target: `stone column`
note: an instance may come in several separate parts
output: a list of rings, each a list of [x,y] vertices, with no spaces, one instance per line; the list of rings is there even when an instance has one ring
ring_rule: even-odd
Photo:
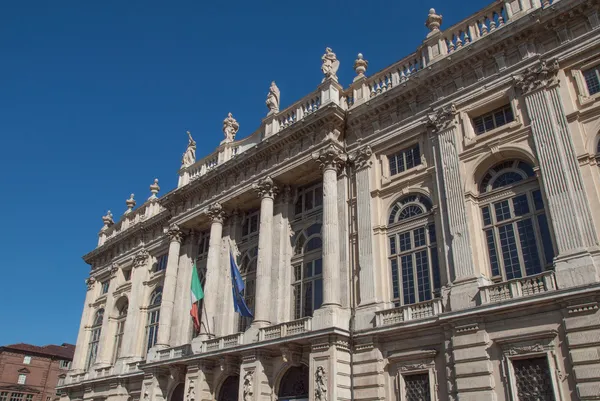
[[[115,301],[114,292],[117,286],[117,274],[119,270],[117,265],[113,264],[110,271],[109,286],[108,292],[106,295],[106,303],[104,307],[105,311],[102,326],[102,332],[99,343],[98,352],[94,366],[101,367],[112,365],[112,351],[114,347],[114,335],[116,323],[111,317],[115,315]]]
[[[86,326],[88,326],[90,322],[90,314],[92,313],[92,309],[89,305],[94,299],[96,293],[95,289],[97,281],[94,277],[90,277],[86,280],[87,290],[79,330],[77,338],[76,347],[73,359],[72,370],[74,373],[81,372],[85,369],[86,356],[88,351],[88,338],[89,330],[86,330]]]
[[[323,303],[322,307],[341,307],[339,263],[339,234],[337,204],[338,199],[337,188],[337,172],[347,160],[347,155],[337,145],[330,144],[322,150],[312,154],[313,159],[319,163],[323,173],[323,226],[322,230],[323,250]]]
[[[356,175],[357,205],[357,226],[358,248],[360,306],[372,304],[380,302],[381,293],[377,275],[374,264],[373,251],[373,233],[371,217],[371,202],[370,179],[372,150],[369,146],[365,146],[352,155],[351,158],[354,163]]]
[[[177,279],[175,304],[171,334],[171,346],[178,346],[190,343],[192,338],[193,324],[189,312],[191,307],[190,300],[189,289],[191,285],[192,271],[194,261],[197,255],[197,235],[192,229],[186,234],[183,246],[183,251],[179,259]]]
[[[285,186],[279,198],[278,210],[279,220],[275,234],[275,244],[274,266],[276,273],[272,281],[274,286],[272,289],[277,295],[278,302],[276,320],[278,323],[292,320],[291,314],[292,308],[292,297],[290,293],[291,274],[292,274],[291,260],[293,253],[290,239],[292,235],[290,221],[294,215],[294,208],[292,190],[291,186]]]
[[[274,198],[278,191],[278,187],[276,186],[271,178],[268,176],[253,185],[253,188],[258,194],[261,199],[257,265],[257,271],[254,319],[251,326],[260,328],[270,324],[270,312],[273,307],[271,304],[272,297],[271,290],[271,266],[273,243],[273,220]]]
[[[168,231],[168,235],[170,240],[168,255],[168,259],[163,286],[162,300],[160,308],[160,319],[156,346],[159,348],[168,348],[170,345],[170,336],[176,289],[177,281],[177,273],[179,262],[180,251],[183,234],[176,224],[171,224]]]
[[[215,203],[209,207],[207,214],[212,222],[210,231],[209,248],[207,259],[207,268],[204,292],[207,294],[215,294],[219,291],[226,291],[226,289],[218,289],[219,275],[221,274],[220,263],[223,223],[225,213],[220,203]],[[215,316],[217,307],[216,301],[216,297],[204,297],[203,304],[204,311],[201,311],[201,327],[200,334],[201,338],[206,339],[214,335],[214,327],[213,317]]]
[[[558,90],[558,78],[559,66],[557,61],[542,61],[515,77],[515,85],[521,90],[531,122],[532,135],[540,165],[541,179],[546,194],[548,210],[554,230],[558,254],[556,263],[557,277],[560,286],[569,286],[583,285],[598,281],[598,273],[593,261],[589,254],[589,248],[598,246],[598,240],[593,223],[590,208],[583,185],[583,180],[573,142]]]

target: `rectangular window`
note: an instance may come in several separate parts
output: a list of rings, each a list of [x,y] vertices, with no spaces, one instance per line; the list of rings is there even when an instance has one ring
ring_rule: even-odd
[[[59,363],[59,367],[62,369],[69,369],[71,364],[71,361],[65,360],[60,360]]]
[[[65,378],[63,377],[59,377],[58,382],[58,386],[63,386],[65,383]]]
[[[322,208],[323,202],[323,191],[322,184],[317,184],[319,185],[302,189],[298,191],[298,197],[295,206],[295,215],[297,216],[319,210]]]
[[[599,67],[595,67],[590,69],[583,72],[584,77],[585,81],[588,91],[589,95],[593,95],[600,92],[600,90]]]
[[[403,376],[404,382],[404,396],[405,401],[430,401],[431,399],[429,380],[429,373],[421,373],[419,374],[412,374]]]
[[[24,374],[20,374],[18,377],[18,384],[25,384],[26,380],[26,375]]]
[[[404,149],[392,155],[388,156],[390,171],[390,175],[392,176],[417,166],[421,164],[421,158],[419,144],[417,144],[409,148]]]
[[[24,393],[12,393],[10,399],[10,401],[23,401],[24,397]]]
[[[156,264],[155,265],[154,272],[159,272],[165,270],[167,266],[168,258],[168,254],[163,254],[159,256],[158,255]]]
[[[109,281],[104,281],[103,283],[102,281],[101,294],[105,294],[108,293],[109,289]]]
[[[31,362],[31,356],[25,356],[23,362],[23,364],[30,364]]]
[[[490,112],[478,117],[473,118],[473,124],[477,135],[480,135],[490,131],[514,121],[514,116],[510,104],[507,104]]]
[[[27,394],[26,397],[26,401],[32,401],[33,399],[33,394]]]
[[[0,393],[0,401],[7,401],[8,399],[8,395],[9,393],[5,391],[1,392]]]
[[[547,401],[553,401],[555,400],[548,361],[546,357],[537,357],[525,359],[516,359],[512,361],[516,384],[518,401],[536,401],[540,400]]]
[[[244,220],[242,227],[242,236],[247,237],[254,234],[257,234],[259,230],[259,211],[255,211],[254,213],[248,214]]]

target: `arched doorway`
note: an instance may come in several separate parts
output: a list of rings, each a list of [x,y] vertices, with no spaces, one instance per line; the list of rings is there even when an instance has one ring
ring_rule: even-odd
[[[235,375],[236,376],[228,376],[223,383],[219,391],[218,401],[238,401],[239,389],[239,376]]]
[[[170,400],[168,401],[183,401],[184,399],[184,385],[183,383],[179,383],[176,387],[171,394]]]
[[[294,400],[299,401],[304,400],[308,400],[309,384],[309,372],[308,367],[304,365],[290,367],[282,378],[279,385],[278,398],[279,401]]]

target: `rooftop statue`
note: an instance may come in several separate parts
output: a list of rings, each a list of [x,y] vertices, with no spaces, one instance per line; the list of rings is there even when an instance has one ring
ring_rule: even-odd
[[[268,96],[267,94],[266,104],[269,109],[269,115],[275,113],[279,112],[280,100],[280,91],[275,82],[273,81],[270,86]]]
[[[337,81],[337,76],[336,74],[338,70],[339,66],[339,61],[334,53],[333,53],[331,48],[327,47],[326,52],[322,57],[322,65],[321,69],[325,77],[323,82],[328,79],[332,79]]]
[[[228,117],[223,121],[223,130],[225,137],[225,142],[233,142],[237,133],[239,129],[239,125],[236,119],[232,117],[232,113],[228,113]]]
[[[190,132],[188,130],[187,133],[189,140],[187,148],[184,154],[183,153],[182,163],[182,167],[188,167],[192,165],[196,162],[196,143],[192,137]]]

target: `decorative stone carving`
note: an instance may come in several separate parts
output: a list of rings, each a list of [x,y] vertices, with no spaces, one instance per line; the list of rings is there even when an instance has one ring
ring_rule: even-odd
[[[260,198],[268,197],[271,198],[275,197],[279,191],[279,189],[270,176],[267,176],[259,181],[258,183],[253,183],[252,187],[258,194]]]
[[[422,363],[419,363],[415,364],[405,364],[400,366],[399,369],[400,371],[404,372],[408,371],[421,370],[429,368],[431,366],[428,364]]]
[[[252,370],[248,371],[244,374],[243,383],[243,400],[246,401],[251,401],[253,397],[253,371]]]
[[[223,223],[223,221],[226,215],[225,211],[220,203],[217,202],[209,206],[207,213],[211,220],[210,221]]]
[[[146,249],[144,248],[143,248],[134,256],[133,263],[134,268],[139,267],[146,265],[147,262],[150,255]]]
[[[559,70],[559,64],[557,59],[552,60],[542,60],[537,64],[528,68],[525,72],[514,76],[514,83],[517,88],[520,89],[523,94],[526,94],[539,89],[552,86],[558,84],[558,79],[557,74]]]
[[[321,69],[325,77],[322,82],[324,82],[329,79],[331,79],[337,82],[337,76],[336,74],[338,70],[339,66],[339,61],[334,53],[333,53],[331,48],[327,47],[325,53],[322,57],[322,65]]]
[[[188,391],[186,397],[186,401],[195,401],[195,389],[194,380],[189,379]]]
[[[274,80],[270,85],[268,96],[267,94],[266,104],[269,109],[269,115],[279,112],[280,102],[280,91]]]
[[[431,32],[435,32],[439,31],[439,29],[442,23],[443,18],[442,15],[440,15],[436,14],[435,8],[431,8],[429,11],[428,17],[425,23],[425,25]]]
[[[355,61],[353,66],[355,71],[357,75],[358,76],[354,78],[354,81],[364,77],[364,73],[366,72],[368,65],[368,61],[363,58],[363,54],[362,53],[358,53],[357,59]]]
[[[455,125],[455,115],[458,113],[454,104],[451,104],[428,115],[428,124],[433,127],[434,131],[438,132],[451,127]]]
[[[223,124],[223,130],[225,137],[225,142],[233,142],[237,133],[239,129],[239,125],[236,119],[232,117],[232,113],[228,113],[228,116],[224,119]]]
[[[152,200],[157,199],[157,195],[160,190],[160,188],[158,184],[158,179],[154,178],[154,183],[150,185],[150,191],[152,195],[148,198],[148,200]]]
[[[88,291],[91,290],[96,282],[96,279],[94,277],[90,277],[85,280],[85,283],[87,287]]]
[[[190,131],[187,131],[188,139],[188,143],[187,148],[182,158],[182,168],[188,167],[192,165],[196,162],[196,143],[192,137]]]
[[[127,215],[131,213],[133,209],[136,205],[136,201],[134,200],[134,196],[133,192],[130,196],[130,198],[126,200],[127,209],[124,213],[124,215]]]
[[[541,352],[545,350],[544,346],[540,344],[529,344],[531,345],[526,345],[520,346],[516,345],[509,348],[505,350],[508,355],[515,355],[533,353],[537,352]]]
[[[119,270],[119,266],[115,263],[114,262],[111,266],[110,273],[111,278],[114,278]]]
[[[104,226],[102,229],[103,231],[114,225],[113,215],[112,214],[110,210],[108,210],[106,215],[101,217],[103,218],[102,219]]]
[[[322,170],[333,169],[337,170],[341,169],[347,160],[347,154],[343,152],[340,148],[330,143],[328,146],[319,151],[317,151],[312,154],[312,158],[319,163]]]
[[[350,156],[350,160],[355,166],[356,170],[361,170],[370,167],[372,163],[371,157],[373,153],[371,148],[367,145],[359,149]]]
[[[169,237],[171,242],[175,241],[180,242],[181,242],[183,237],[183,233],[182,232],[177,224],[174,223],[169,226],[167,234]]]
[[[326,386],[327,380],[325,370],[323,366],[318,366],[315,373],[315,399],[321,401],[327,401],[327,384]]]

